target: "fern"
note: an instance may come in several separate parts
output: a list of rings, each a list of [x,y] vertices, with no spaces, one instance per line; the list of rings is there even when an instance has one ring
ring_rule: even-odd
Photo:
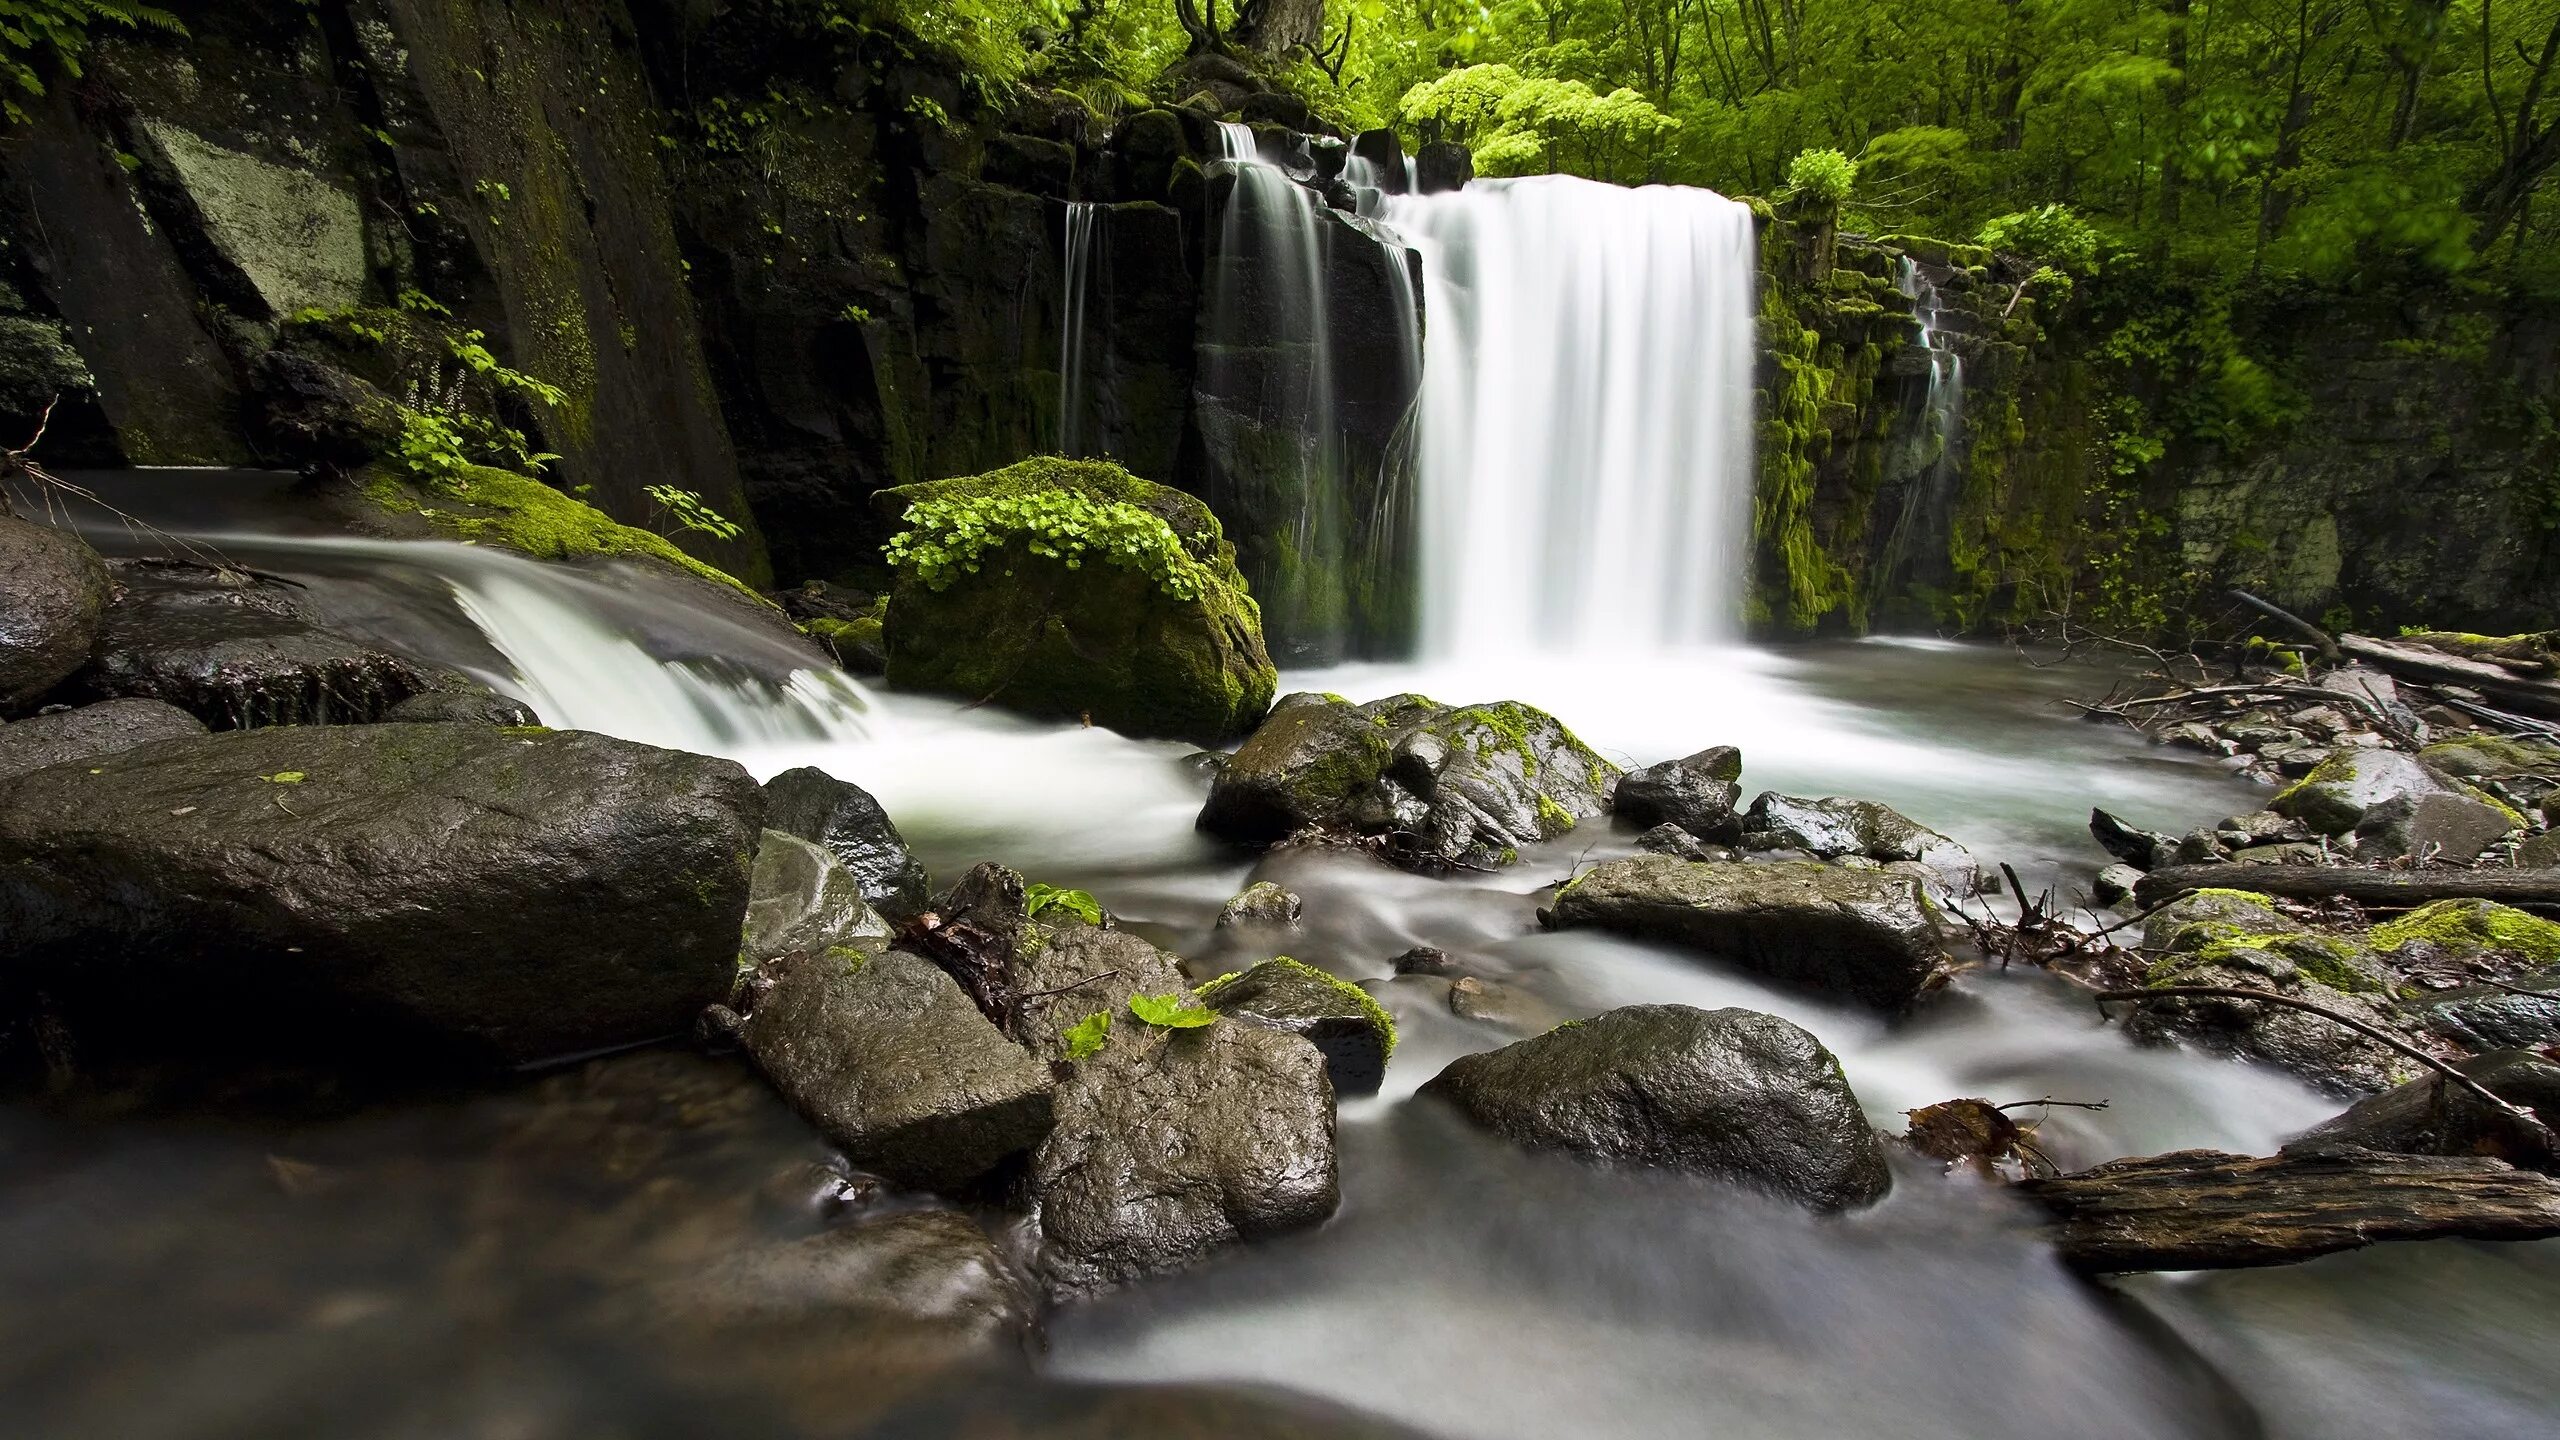
[[[152,31],[185,38],[186,28],[173,13],[129,0],[0,0],[0,86],[0,108],[11,122],[24,123],[31,118],[23,103],[48,93],[43,72],[50,68],[73,80],[81,77],[92,26],[105,24],[133,32]]]

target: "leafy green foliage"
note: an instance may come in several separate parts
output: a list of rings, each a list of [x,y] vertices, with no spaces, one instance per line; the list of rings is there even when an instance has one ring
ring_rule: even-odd
[[[2053,203],[1997,217],[1985,223],[1977,237],[1978,243],[1996,250],[2011,251],[2070,275],[2090,275],[2098,269],[2101,241],[2098,232],[2066,205]]]
[[[646,487],[644,492],[652,502],[654,515],[661,523],[660,534],[668,534],[670,524],[674,532],[699,532],[719,541],[735,540],[742,532],[741,525],[727,519],[709,505],[699,493],[661,484]]]
[[[1090,924],[1101,925],[1105,914],[1100,904],[1089,892],[1079,889],[1066,889],[1035,882],[1026,886],[1026,914],[1035,917],[1053,907],[1080,917]]]
[[[1127,1003],[1132,1016],[1152,1027],[1170,1029],[1200,1028],[1213,1024],[1219,1018],[1216,1012],[1201,1006],[1188,993],[1177,992],[1153,996],[1141,994],[1131,996]]]
[[[1835,147],[1802,150],[1789,162],[1785,185],[1792,192],[1821,206],[1835,209],[1846,203],[1854,188],[1858,174],[1858,163]]]
[[[1606,179],[1641,173],[1632,162],[1677,124],[1636,91],[1622,86],[1602,95],[1585,81],[1524,74],[1505,64],[1467,67],[1410,88],[1398,105],[1404,118],[1473,142],[1476,166],[1485,174],[1506,175],[1559,171]]]
[[[1063,1028],[1061,1033],[1066,1043],[1065,1054],[1067,1060],[1081,1062],[1100,1052],[1107,1041],[1111,1025],[1111,1012],[1098,1011],[1071,1025]]]
[[[63,76],[78,80],[93,27],[105,26],[132,32],[149,31],[181,37],[188,33],[179,19],[169,11],[127,0],[0,0],[0,109],[12,123],[27,123],[31,117],[24,104],[47,93],[46,71],[57,71]]]
[[[1020,494],[931,499],[909,506],[903,518],[907,528],[883,547],[890,564],[938,591],[981,569],[991,555],[1017,545],[1028,555],[1057,561],[1073,571],[1090,559],[1147,576],[1166,593],[1182,600],[1199,597],[1208,578],[1164,519],[1141,507],[1121,501],[1098,501],[1062,488]]]

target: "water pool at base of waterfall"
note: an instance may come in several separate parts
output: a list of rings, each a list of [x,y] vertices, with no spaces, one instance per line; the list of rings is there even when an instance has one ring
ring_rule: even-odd
[[[2065,1166],[2199,1145],[2260,1153],[2340,1105],[2272,1071],[2125,1042],[2072,988],[2039,974],[1974,971],[1910,1017],[1891,1021],[1769,988],[1739,971],[1654,946],[1538,927],[1539,889],[1633,840],[1596,822],[1496,873],[1422,879],[1345,852],[1230,853],[1191,827],[1207,780],[1188,748],[811,679],[790,647],[764,648],[610,568],[585,575],[453,546],[241,540],[235,556],[302,580],[333,619],[574,709],[576,724],[731,755],[761,775],[813,763],[876,791],[939,876],[986,858],[1086,889],[1205,978],[1280,949],[1378,987],[1405,1035],[1384,1093],[1340,1108],[1344,1207],[1331,1223],[1052,1314],[1046,1355],[912,1398],[892,1419],[812,1321],[745,1340],[668,1331],[651,1317],[652,1287],[751,1235],[787,1232],[771,1190],[821,1148],[737,1063],[648,1051],[488,1090],[218,1123],[163,1116],[100,1125],[38,1107],[0,1111],[0,1289],[0,1409],[42,1436],[1021,1434],[947,1424],[954,1405],[1055,1415],[1094,1386],[1252,1386],[1323,1399],[1444,1436],[2522,1436],[2560,1431],[2548,1317],[2560,1304],[2560,1244],[2395,1246],[2284,1269],[2089,1285],[2060,1268],[2018,1204],[1985,1186],[1904,1169],[1886,1203],[1852,1217],[1816,1218],[1719,1184],[1525,1154],[1463,1129],[1412,1090],[1451,1059],[1509,1037],[1450,1011],[1445,980],[1390,976],[1389,957],[1417,943],[1443,947],[1556,1021],[1642,1001],[1768,1009],[1807,1026],[1835,1051],[1874,1122],[1947,1097],[2107,1099],[2107,1111],[2055,1110],[2040,1138]],[[1287,679],[1363,699],[1415,689],[1451,701],[1518,699],[1550,709],[1624,764],[1738,743],[1747,787],[1883,798],[2028,875],[2077,883],[2099,859],[2081,828],[2092,803],[2171,829],[2250,807],[2261,794],[2208,764],[2075,719],[2061,701],[2104,685],[2089,669],[2037,669],[1994,647],[1878,642],[1336,669]],[[1306,900],[1304,928],[1284,940],[1212,929],[1220,903],[1255,878],[1278,879]],[[1210,1390],[1150,1388],[1165,1416],[1072,1434],[1220,1433]]]

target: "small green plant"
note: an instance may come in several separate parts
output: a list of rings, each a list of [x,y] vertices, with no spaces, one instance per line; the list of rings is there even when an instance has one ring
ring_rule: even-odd
[[[903,517],[908,528],[883,547],[890,564],[940,592],[965,575],[979,573],[985,556],[1018,541],[1033,556],[1056,560],[1072,571],[1088,558],[1145,575],[1175,599],[1196,599],[1203,592],[1204,572],[1162,517],[1123,501],[1098,502],[1070,490],[1045,490],[1027,494],[930,499],[910,506]]]
[[[462,489],[464,473],[471,462],[463,449],[462,436],[451,422],[439,415],[413,411],[404,417],[401,436],[390,458],[397,467],[421,483],[447,489]]]
[[[672,527],[659,530],[662,535],[684,532],[702,533],[721,541],[735,540],[742,532],[742,527],[710,507],[699,493],[664,484],[647,487],[644,492],[652,502],[655,515]]]
[[[376,345],[385,344],[389,338],[389,328],[368,321],[363,311],[354,307],[336,308],[306,307],[286,316],[286,325],[328,331],[345,340]]]
[[[847,304],[840,312],[840,318],[859,325],[867,325],[873,321],[873,314],[864,307],[857,304]]]
[[[1082,889],[1066,889],[1035,882],[1026,887],[1026,913],[1034,917],[1053,907],[1078,916],[1091,924],[1099,925],[1103,922],[1104,912],[1095,897]]]
[[[909,98],[904,107],[907,113],[938,128],[947,130],[951,128],[951,121],[946,109],[930,97],[918,95]]]
[[[1111,1014],[1107,1011],[1098,1011],[1070,1026],[1064,1027],[1061,1032],[1066,1043],[1065,1056],[1070,1061],[1083,1061],[1100,1052],[1107,1041],[1111,1025]]]
[[[452,357],[494,388],[554,407],[566,402],[566,393],[558,387],[503,364],[484,346],[485,332],[472,330],[447,338],[447,348]]]
[[[488,201],[495,203],[507,203],[512,201],[512,193],[510,187],[502,182],[483,179],[474,182],[473,189],[475,194]]]
[[[306,778],[305,772],[286,770],[264,775],[258,777],[270,783],[289,785],[302,783]]]
[[[448,319],[451,313],[448,308],[420,290],[410,287],[401,289],[396,299],[396,304],[399,309],[406,312]]]
[[[1855,185],[1858,171],[1857,162],[1838,149],[1825,148],[1800,151],[1789,163],[1785,184],[1790,190],[1834,211],[1848,199]]]
[[[1200,1028],[1213,1024],[1219,1018],[1216,1012],[1193,1003],[1193,997],[1183,992],[1161,995],[1132,995],[1127,1002],[1132,1016],[1152,1027],[1170,1029]]]

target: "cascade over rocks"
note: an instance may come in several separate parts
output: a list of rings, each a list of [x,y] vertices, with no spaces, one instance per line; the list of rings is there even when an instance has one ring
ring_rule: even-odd
[[[1610,800],[1614,813],[1643,829],[1672,824],[1700,840],[1732,843],[1742,838],[1742,826],[1735,812],[1740,790],[1741,753],[1733,746],[1716,746],[1681,759],[1667,761],[1628,773],[1620,778]]]
[[[186,712],[156,700],[131,699],[105,701],[68,710],[34,716],[0,728],[0,781],[48,766],[117,753],[151,741],[204,735],[207,727]]]
[[[1708,1011],[1680,1005],[1640,1005],[1620,1008],[1493,1051],[1461,1057],[1418,1092],[1446,1100],[1474,1123],[1531,1147],[1567,1150],[1594,1158],[1663,1166],[1752,1184],[1825,1211],[1872,1204],[1891,1187],[1882,1142],[1867,1121],[1834,1056],[1804,1029],[1775,1016],[1737,1008]]]
[[[782,772],[765,783],[767,826],[823,847],[856,879],[867,902],[889,920],[902,923],[926,908],[930,879],[878,801],[866,791],[811,765]]]
[[[85,664],[111,596],[107,569],[94,551],[74,534],[19,519],[0,508],[0,712],[12,712],[37,700]]]
[[[1036,716],[1087,720],[1132,734],[1220,743],[1252,727],[1268,709],[1277,674],[1264,648],[1259,613],[1234,567],[1233,550],[1207,506],[1187,494],[1142,480],[1109,463],[1042,459],[985,475],[883,491],[884,503],[948,521],[907,532],[921,558],[901,566],[885,626],[891,684],[996,704]],[[961,555],[972,534],[993,537],[989,549]],[[1061,538],[1041,538],[1032,525],[1063,529]]]
[[[1394,863],[1416,870],[1508,864],[1520,847],[1556,837],[1604,809],[1606,788],[1619,772],[1545,712],[1512,702],[1452,707],[1409,694],[1356,706],[1338,697],[1300,692],[1285,698],[1218,774],[1199,819],[1200,828],[1237,844],[1262,847],[1305,834],[1321,840],[1369,842]]]
[[[360,1062],[419,1048],[467,1062],[516,1065],[679,1033],[732,986],[762,796],[737,764],[578,732],[522,732],[463,725],[271,728],[155,742],[0,783],[0,1009],[20,1006],[39,990],[77,1037],[119,1047],[174,1043],[227,1056],[278,1048],[343,1054]]]
[[[1552,929],[1587,927],[1681,945],[1805,988],[1839,992],[1880,1008],[1906,1004],[1934,982],[1944,956],[1933,910],[1913,876],[1795,861],[1768,863],[1693,863],[1673,856],[1647,854],[1602,864],[1562,889],[1543,916]]]

